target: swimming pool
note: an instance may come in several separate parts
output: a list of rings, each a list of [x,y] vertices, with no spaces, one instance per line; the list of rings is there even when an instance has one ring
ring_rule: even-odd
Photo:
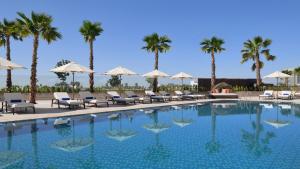
[[[116,168],[124,169],[147,168],[164,169],[193,168],[250,168],[295,169],[300,167],[300,133],[299,129],[300,123],[300,105],[258,103],[250,102],[213,102],[205,104],[167,107],[156,109],[139,110],[97,115],[93,117],[89,115],[72,117],[69,125],[53,127],[54,119],[47,119],[17,123],[1,124],[0,129],[0,168],[66,169],[85,168],[83,169],[105,168],[109,169]]]

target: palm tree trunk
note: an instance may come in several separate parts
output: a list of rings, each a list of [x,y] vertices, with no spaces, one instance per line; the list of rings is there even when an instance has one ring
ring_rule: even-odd
[[[212,68],[211,75],[211,91],[215,85],[216,77],[215,72],[216,68],[215,63],[214,51],[212,49],[211,55],[212,59],[211,62],[212,60],[211,67]]]
[[[11,74],[11,70],[7,70],[7,76],[6,83],[7,91],[10,92],[11,92],[12,85]],[[10,36],[6,36],[6,59],[10,61],[11,60],[10,51]]]
[[[158,53],[158,49],[156,49],[155,52],[155,60],[154,69],[158,70],[158,60],[159,56]],[[158,82],[157,78],[154,78],[153,83],[153,92],[157,92],[158,90]]]
[[[260,65],[259,54],[257,53],[255,58],[256,70],[256,75],[257,87],[260,87],[261,85],[261,78],[260,69]]]
[[[39,42],[39,34],[35,34],[34,37],[33,53],[32,60],[31,70],[31,74],[30,81],[31,79],[30,94],[30,102],[32,103],[36,103],[36,95],[37,89],[36,84],[37,80],[36,76],[37,74],[37,53]]]
[[[90,69],[93,70],[94,70],[94,63],[93,48],[93,41],[91,40],[89,41],[90,45]],[[90,91],[90,92],[94,92],[94,73],[90,73],[89,75]]]

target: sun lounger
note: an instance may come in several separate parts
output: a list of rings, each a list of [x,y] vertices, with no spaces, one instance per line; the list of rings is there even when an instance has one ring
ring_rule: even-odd
[[[196,97],[192,95],[187,95],[185,94],[181,91],[174,91],[174,92],[176,96],[180,96],[182,99],[183,100],[189,100],[196,99]]]
[[[98,107],[98,105],[104,104],[105,105],[108,107],[109,107],[109,104],[107,100],[99,100],[95,97],[94,97],[92,93],[88,91],[83,91],[85,92],[79,92],[80,97],[83,101],[85,103],[89,105],[95,105],[93,106]]]
[[[292,92],[290,91],[280,91],[278,95],[278,98],[281,99],[285,99],[289,100],[292,99]]]
[[[52,99],[51,103],[51,107],[53,107],[53,104],[57,104],[59,109],[61,105],[63,105],[69,108],[69,109],[79,107],[82,105],[84,109],[85,108],[85,104],[84,102],[77,99],[75,100],[76,99],[71,99],[69,95],[65,92],[54,92],[53,97],[54,95],[54,99]]]
[[[156,101],[166,102],[166,101],[170,99],[170,97],[169,96],[165,96],[157,95],[152,91],[145,91],[146,96],[148,96],[150,98],[151,102],[155,100]]]
[[[259,100],[260,98],[267,99],[274,99],[274,97],[273,92],[274,94],[273,90],[268,90],[264,91],[265,92],[261,95],[259,95]]]
[[[117,103],[118,104],[125,104],[134,103],[135,105],[135,100],[132,98],[123,98],[115,91],[108,91],[107,93],[110,97],[111,101],[112,99],[113,104]]]
[[[184,95],[192,97],[195,99],[202,99],[200,98],[204,99],[206,96],[202,94],[194,94],[187,90],[186,90],[182,93],[184,93]]]
[[[146,101],[150,102],[150,100],[143,97],[141,97],[134,92],[132,91],[125,91],[126,96],[129,98],[132,98],[136,101],[134,102],[145,103]]]
[[[159,92],[161,96],[169,97],[169,100],[180,100],[183,98],[180,96],[176,95],[172,95],[169,93],[165,91],[161,91]]]
[[[27,110],[27,108],[31,108],[35,114],[35,109],[34,104],[30,103],[26,101],[21,93],[4,93],[4,102],[2,102],[2,111],[5,105],[6,112],[8,112],[8,109],[11,109],[13,114],[15,113],[15,109],[25,109],[26,112]]]

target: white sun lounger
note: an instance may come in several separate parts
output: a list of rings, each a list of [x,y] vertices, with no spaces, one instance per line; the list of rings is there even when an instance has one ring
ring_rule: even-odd
[[[110,97],[114,105],[115,103],[120,104],[125,104],[134,103],[135,105],[135,100],[132,98],[123,98],[115,91],[108,91],[107,93]]]
[[[192,94],[190,91],[186,90],[184,91],[184,95],[192,97],[195,99],[199,99],[203,98],[204,100],[205,96],[206,95],[200,94]]]
[[[21,109],[21,108],[25,109],[26,112],[27,110],[27,108],[31,108],[35,114],[35,109],[34,104],[30,103],[26,101],[21,93],[4,93],[4,102],[2,102],[2,111],[5,105],[6,112],[10,109],[12,110],[13,114],[15,113],[15,109]]]
[[[146,97],[142,97],[136,94],[135,92],[131,91],[125,91],[126,96],[129,98],[133,98],[135,101],[136,102],[145,103],[147,100],[149,102],[151,100],[144,98]]]
[[[146,97],[147,95],[150,99],[152,103],[153,100],[165,102],[171,98],[169,96],[165,96],[157,95],[152,91],[145,91]]]
[[[92,93],[88,91],[81,91],[83,92],[79,92],[80,97],[83,101],[85,103],[91,105],[95,105],[93,106],[98,107],[98,105],[104,104],[105,105],[108,107],[109,107],[109,104],[107,100],[99,100],[95,97],[94,97]]]
[[[183,100],[187,100],[196,99],[196,97],[192,95],[187,95],[185,94],[181,91],[174,91],[174,93],[178,96],[182,97]]]
[[[169,97],[169,100],[182,100],[182,97],[177,95],[172,95],[169,93],[165,91],[161,91],[159,92],[161,96]]]
[[[260,98],[267,99],[274,99],[274,97],[273,92],[274,94],[273,90],[268,90],[264,91],[265,92],[261,95],[259,95],[259,100]]]
[[[278,98],[281,99],[285,99],[289,100],[292,99],[292,92],[290,91],[280,91],[278,95]]]
[[[82,105],[84,109],[85,107],[85,103],[79,100],[72,100],[69,95],[65,92],[54,92],[53,97],[54,95],[54,99],[52,99],[51,103],[51,107],[53,107],[53,104],[57,104],[59,109],[61,105],[63,105],[69,108],[69,109],[77,107],[81,107],[79,106]]]

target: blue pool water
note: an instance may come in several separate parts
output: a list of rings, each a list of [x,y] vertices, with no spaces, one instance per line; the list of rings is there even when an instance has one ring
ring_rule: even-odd
[[[98,115],[94,118],[88,115],[75,117],[71,117],[70,125],[57,127],[53,126],[54,119],[31,121],[12,124],[0,124],[0,168],[67,169],[75,169],[79,168],[88,169],[104,168],[109,169],[133,169],[137,168],[170,169],[188,168],[193,169],[197,168],[212,169],[218,168],[239,169],[298,169],[300,165],[300,106],[285,104],[265,104],[249,102],[217,102],[201,105],[188,105],[176,107],[168,107],[152,110],[140,110],[115,113]]]

